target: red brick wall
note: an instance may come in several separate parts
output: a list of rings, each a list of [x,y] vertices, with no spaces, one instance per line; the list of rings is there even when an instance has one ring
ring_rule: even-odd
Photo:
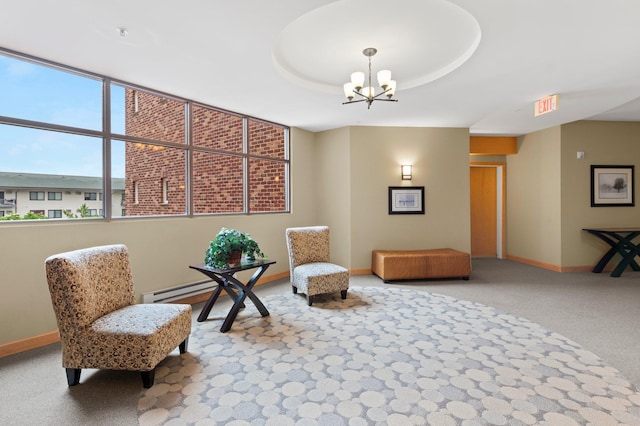
[[[126,134],[156,140],[178,143],[185,143],[185,109],[184,102],[175,101],[171,99],[150,94],[144,92],[128,89],[125,91],[126,117]],[[136,96],[137,98],[137,113],[136,110]]]
[[[194,213],[199,214],[210,213],[243,212],[243,192],[242,157],[230,156],[205,152],[194,151],[193,181]]]
[[[125,207],[127,216],[149,215],[186,214],[186,150],[158,145],[126,142],[125,147]],[[138,91],[127,89],[125,93],[125,128],[126,134],[152,139],[180,143],[184,143],[185,133],[184,103]],[[167,204],[163,203],[162,184],[164,178],[168,183]],[[138,182],[138,204],[134,199],[134,182]],[[138,108],[136,112],[136,95]]]
[[[286,209],[285,200],[286,195],[285,190],[286,181],[284,163],[259,159],[250,159],[249,164],[250,201],[249,212],[283,211]],[[283,160],[285,157],[284,132],[283,128],[250,119],[248,124],[249,134],[249,154]]]
[[[238,153],[242,153],[243,133],[243,118],[224,112],[206,108],[195,104],[192,111],[192,126],[193,142],[194,146]]]
[[[195,214],[243,212],[243,117],[193,104],[192,112],[193,170],[193,202]],[[186,150],[174,147],[127,142],[125,152],[126,216],[144,215],[184,214],[186,210]],[[284,128],[250,119],[248,123],[248,137],[249,155],[268,158],[262,159],[250,158],[248,162],[249,212],[282,211],[286,209],[286,190],[285,162],[281,161],[269,161],[269,159],[285,160]],[[184,143],[185,131],[184,104],[174,100],[126,89],[126,134],[151,139],[176,143]],[[169,181],[168,203],[162,204],[162,178]],[[134,182],[138,183],[138,204],[134,203]]]
[[[250,202],[249,212],[258,212],[281,211],[285,211],[285,170],[284,163],[257,159],[249,159],[249,166]]]
[[[186,214],[186,150],[146,144],[127,142],[125,146],[125,156],[126,160],[125,173],[125,207],[127,216],[149,215]],[[168,191],[167,195],[168,203],[163,203],[163,180],[168,181]],[[138,187],[138,201],[136,205],[134,198],[134,186],[137,181]]]
[[[249,154],[276,159],[285,159],[284,142],[284,128],[278,127],[250,119],[248,127],[249,129]]]

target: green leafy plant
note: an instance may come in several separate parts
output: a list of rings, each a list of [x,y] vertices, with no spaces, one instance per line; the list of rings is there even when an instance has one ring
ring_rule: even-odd
[[[229,265],[229,259],[233,251],[241,251],[249,261],[254,261],[256,256],[265,257],[258,244],[255,240],[251,238],[249,234],[233,229],[228,229],[223,227],[211,242],[206,252],[205,259],[205,264],[211,267],[219,268],[223,268]]]
[[[0,220],[35,220],[48,219],[48,217],[43,215],[39,213],[29,212],[28,212],[22,217],[17,213],[12,213],[8,215],[1,217],[0,216]]]

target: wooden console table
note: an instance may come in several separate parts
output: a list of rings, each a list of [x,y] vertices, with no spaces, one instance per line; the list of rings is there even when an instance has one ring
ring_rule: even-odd
[[[240,309],[245,307],[244,302],[247,297],[251,300],[263,317],[268,316],[269,312],[252,290],[258,280],[271,264],[275,264],[276,262],[263,259],[249,262],[245,262],[226,269],[218,269],[202,264],[188,266],[204,274],[216,282],[218,285],[207,301],[198,317],[198,322],[202,322],[206,320],[211,310],[222,290],[226,291],[229,296],[235,301],[220,329],[221,332],[227,332],[231,327]],[[251,269],[257,269],[246,284],[245,284],[233,276],[238,272]]]
[[[600,260],[594,267],[592,272],[597,273],[601,272],[616,253],[620,254],[621,259],[611,274],[612,277],[620,277],[625,268],[629,265],[635,271],[640,271],[640,267],[635,260],[635,257],[640,255],[640,245],[633,242],[636,237],[640,236],[640,227],[634,227],[632,228],[583,228],[583,230],[592,234],[609,244],[611,248],[604,254]]]

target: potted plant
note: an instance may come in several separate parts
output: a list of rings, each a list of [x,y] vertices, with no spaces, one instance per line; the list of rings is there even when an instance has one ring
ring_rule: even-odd
[[[261,257],[265,257],[258,244],[249,234],[233,229],[228,229],[223,227],[211,242],[206,252],[205,265],[216,268],[224,268],[232,265],[239,264],[242,254],[246,255],[247,260],[254,261],[257,255]]]

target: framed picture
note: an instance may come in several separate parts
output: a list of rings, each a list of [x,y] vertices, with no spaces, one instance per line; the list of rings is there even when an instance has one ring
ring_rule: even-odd
[[[591,207],[610,206],[634,206],[634,166],[602,165],[591,165]]]
[[[407,186],[403,187],[389,187],[388,197],[389,203],[389,214],[424,214],[424,187],[412,187]]]

